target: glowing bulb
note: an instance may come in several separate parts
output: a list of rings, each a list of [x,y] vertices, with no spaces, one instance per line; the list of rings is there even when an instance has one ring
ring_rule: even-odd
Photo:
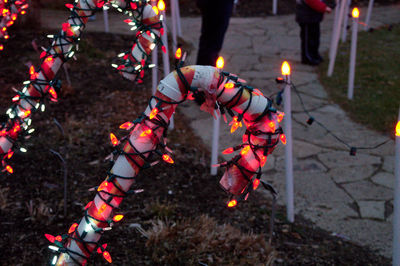
[[[8,164],[5,168],[7,172],[9,172],[11,175],[14,171],[13,168],[9,165]]]
[[[274,133],[276,129],[275,127],[275,123],[272,121],[271,120],[268,124],[269,128],[270,128],[272,133]]]
[[[182,56],[182,52],[181,48],[177,48],[176,52],[175,53],[175,58],[179,60],[179,58],[180,60]]]
[[[159,9],[155,6],[151,7],[153,8],[153,10],[157,16],[159,13]]]
[[[358,18],[359,16],[359,10],[356,6],[352,11],[352,17],[354,18]]]
[[[149,135],[153,132],[152,131],[151,129],[147,129],[143,131],[140,135],[140,137],[144,137]]]
[[[118,144],[119,142],[116,136],[112,133],[110,133],[110,139],[113,146],[119,145]]]
[[[55,241],[55,237],[54,236],[49,234],[45,234],[45,236],[47,239],[48,240],[52,243],[56,242]]]
[[[280,134],[279,139],[280,137],[281,142],[285,145],[287,141],[286,138],[285,134],[281,133],[283,134]]]
[[[397,122],[395,133],[396,131],[395,135],[397,136],[400,136],[400,121]]]
[[[98,210],[98,214],[102,214],[105,210],[107,206],[107,204],[102,204],[100,208]]]
[[[98,188],[97,191],[101,191],[108,186],[108,182],[107,181],[103,181]]]
[[[104,251],[103,254],[104,259],[108,261],[110,264],[112,261],[112,259],[110,253],[108,251]]]
[[[234,152],[234,149],[231,147],[226,149],[221,153],[224,154],[230,154]]]
[[[283,112],[279,112],[278,110],[277,117],[278,123],[279,123],[283,120],[284,116],[284,113]]]
[[[163,0],[159,0],[157,6],[160,11],[164,11],[165,9],[165,4]]]
[[[219,56],[216,62],[216,66],[218,69],[222,69],[224,66],[224,60],[222,56]]]
[[[70,234],[75,231],[75,230],[78,225],[79,224],[75,223],[73,224],[72,224],[68,231],[68,234]]]
[[[241,152],[240,152],[242,156],[246,155],[250,150],[250,145],[246,145],[242,150]]]
[[[149,116],[150,119],[153,119],[158,113],[159,112],[157,108],[154,108],[151,112]]]
[[[232,89],[234,86],[234,84],[232,83],[227,83],[223,86],[227,89]]]
[[[173,159],[167,154],[163,154],[165,155],[162,155],[162,159],[166,162],[172,164],[174,163]]]
[[[256,190],[258,187],[260,183],[260,180],[259,179],[255,179],[253,182],[253,190]]]
[[[122,220],[124,216],[125,215],[117,214],[119,215],[115,215],[113,218],[113,221],[116,222],[118,222]]]
[[[130,127],[134,124],[133,123],[128,121],[129,122],[126,122],[120,125],[119,128],[122,129],[127,129],[125,130],[132,128]]]
[[[231,130],[230,132],[232,133],[236,131],[238,127],[242,127],[242,123],[238,121],[238,117],[236,116],[234,116],[232,122],[228,125],[232,125]]]
[[[287,61],[284,61],[281,68],[282,74],[283,75],[290,75],[291,72],[290,67],[290,66]]]
[[[237,204],[237,200],[233,199],[234,200],[229,201],[227,205],[229,208],[235,207]]]

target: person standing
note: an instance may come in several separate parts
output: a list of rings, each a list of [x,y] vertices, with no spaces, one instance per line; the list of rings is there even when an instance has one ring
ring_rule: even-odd
[[[197,0],[197,4],[201,11],[202,15],[201,35],[199,42],[199,47],[196,64],[201,65],[210,65],[215,66],[216,61],[222,48],[224,37],[228,27],[234,4],[234,0]]]
[[[301,49],[301,60],[302,64],[317,65],[323,61],[323,59],[319,53],[320,37],[320,23],[323,19],[323,13],[329,13],[333,10],[329,6],[320,0],[296,0],[296,21],[300,27]]]

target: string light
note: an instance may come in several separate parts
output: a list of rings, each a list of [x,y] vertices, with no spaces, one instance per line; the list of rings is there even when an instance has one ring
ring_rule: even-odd
[[[0,125],[0,131],[4,133],[0,135],[0,151],[2,172],[13,173],[13,169],[6,161],[8,154],[16,149],[20,151],[18,145],[33,133],[31,126],[31,116],[38,111],[45,111],[45,101],[57,102],[61,83],[56,77],[57,72],[66,61],[73,57],[82,34],[89,17],[103,8],[104,4],[108,4],[111,1],[94,1],[95,6],[88,5],[86,0],[78,0],[73,3],[64,5],[71,11],[68,21],[61,25],[62,29],[59,34],[47,36],[52,39],[52,45],[40,54],[41,63],[39,67],[30,66],[28,73],[30,79],[23,82],[23,88],[12,98],[13,104],[7,111],[9,119]],[[151,49],[162,42],[160,38],[162,28],[162,24],[147,1],[127,0],[119,3],[123,6],[114,5],[121,12],[130,16],[129,23],[135,23],[138,29],[134,43],[130,51],[122,53],[122,64],[115,65],[120,74],[130,80],[141,83],[144,76],[144,71],[149,68]],[[18,19],[16,15],[12,16],[7,5],[12,4],[19,5],[19,10],[27,9],[26,0],[9,0],[6,6],[4,0],[0,0],[0,11],[12,20]],[[0,37],[6,33],[7,26],[0,26]],[[113,145],[118,144],[118,139],[113,139]],[[4,22],[4,16],[0,23]],[[128,123],[125,129],[129,129]]]
[[[17,20],[18,14],[24,15],[27,12],[25,11],[29,6],[26,0],[0,0],[0,51],[4,50],[4,46],[1,42],[1,39],[5,39],[5,40],[9,39],[9,35],[7,29],[14,24],[15,21]]]

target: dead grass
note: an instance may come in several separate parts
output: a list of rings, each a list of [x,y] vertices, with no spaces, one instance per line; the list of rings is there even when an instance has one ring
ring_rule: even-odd
[[[146,233],[148,237],[146,246],[152,250],[152,261],[159,263],[165,263],[171,265],[256,265],[272,265],[275,257],[275,252],[268,244],[263,235],[255,234],[246,234],[228,224],[218,225],[214,219],[204,215],[197,218],[186,219],[178,222],[156,220],[153,225]]]

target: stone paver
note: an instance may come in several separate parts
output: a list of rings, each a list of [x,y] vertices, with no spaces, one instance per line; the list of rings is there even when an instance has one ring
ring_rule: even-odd
[[[292,92],[293,106],[294,166],[295,184],[295,211],[314,222],[318,226],[344,238],[375,249],[385,256],[390,256],[392,232],[390,208],[393,197],[394,146],[392,141],[376,150],[359,150],[356,157],[349,156],[348,148],[314,124],[310,126],[305,123],[308,117],[303,113],[297,96]],[[306,107],[316,119],[323,122],[330,130],[354,146],[373,146],[388,138],[369,130],[365,127],[355,123],[336,105],[330,102],[324,89],[318,80],[316,68],[300,64],[300,47],[299,28],[294,19],[293,15],[259,18],[232,18],[221,54],[226,59],[225,70],[237,74],[252,86],[259,87],[266,96],[278,92],[278,87],[274,80],[280,73],[280,66],[283,60],[289,60],[292,67],[292,80],[303,98]],[[263,169],[264,179],[273,184],[280,193],[279,204],[285,203],[284,147],[278,147],[274,153],[268,157],[267,165]],[[181,107],[190,118],[190,126],[196,131],[201,132],[200,136],[211,149],[212,119],[208,114],[199,111],[198,107],[192,103],[184,103]],[[374,7],[371,19],[371,26],[376,27],[400,22],[400,4],[387,7]],[[182,18],[183,38],[197,49],[201,23],[200,18]],[[69,13],[42,10],[43,24],[59,30]],[[237,143],[241,143],[241,129],[231,135],[227,126],[221,121],[220,151]],[[321,26],[321,52],[328,51],[332,27],[333,13],[326,16]],[[123,17],[110,13],[110,32],[127,34],[130,27],[123,22]],[[98,14],[96,21],[88,23],[87,31],[104,31],[102,14]],[[193,51],[188,55],[187,64],[194,64],[197,51]],[[229,156],[223,155],[221,159],[228,160]],[[361,9],[361,14],[365,14],[366,9]]]

